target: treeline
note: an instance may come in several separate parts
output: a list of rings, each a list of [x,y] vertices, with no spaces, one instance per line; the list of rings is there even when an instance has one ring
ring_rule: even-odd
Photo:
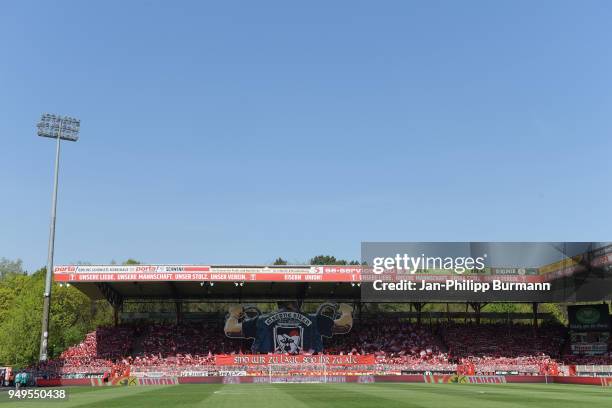
[[[307,264],[310,265],[360,265],[360,262],[355,260],[348,261],[343,259],[337,259],[336,257],[329,255],[318,255],[309,259]],[[288,261],[280,257],[274,261],[273,265],[287,265]]]
[[[0,262],[0,366],[4,365],[22,367],[35,363],[38,359],[40,340],[43,297],[46,268],[42,268],[31,274],[25,272],[20,261],[12,261],[2,258]],[[73,287],[65,286],[60,287],[57,283],[53,283],[51,308],[49,357],[56,357],[66,348],[82,341],[86,333],[102,325],[109,325],[112,321],[112,310],[106,301],[92,301],[85,295]]]

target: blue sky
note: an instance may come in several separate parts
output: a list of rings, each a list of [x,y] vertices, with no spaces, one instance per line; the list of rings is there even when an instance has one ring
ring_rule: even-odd
[[[612,52],[612,3],[605,1],[534,1],[224,2],[50,2],[3,1],[0,16],[0,187],[0,257],[22,258],[29,271],[45,265],[52,183],[53,141],[35,137],[35,123],[42,112],[69,114],[82,119],[81,141],[63,147],[55,263],[120,261],[130,257],[153,263],[267,263],[280,256],[297,263],[321,252],[358,260],[361,241],[496,240],[610,240],[612,221]]]

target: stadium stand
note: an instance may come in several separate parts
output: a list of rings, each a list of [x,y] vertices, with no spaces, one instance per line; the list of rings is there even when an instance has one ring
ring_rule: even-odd
[[[568,331],[564,326],[548,326],[537,331],[532,326],[513,324],[467,324],[447,323],[429,326],[415,324],[399,319],[381,319],[356,323],[350,335],[334,337],[326,340],[325,354],[353,355],[376,354],[378,370],[426,372],[455,371],[470,374],[483,374],[503,371],[527,374],[556,373],[557,363],[574,364],[612,364],[611,356],[582,356],[562,355]],[[58,358],[37,366],[38,375],[47,377],[94,376],[106,375],[117,376],[131,372],[162,372],[180,376],[180,372],[214,370],[215,354],[238,354],[250,352],[250,341],[226,338],[220,322],[202,322],[204,323],[133,325],[101,328],[87,335],[82,342],[64,351]]]

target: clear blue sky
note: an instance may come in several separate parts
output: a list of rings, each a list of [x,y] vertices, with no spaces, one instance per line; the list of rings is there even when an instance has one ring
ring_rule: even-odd
[[[39,2],[3,1],[0,16],[0,187],[0,257],[22,258],[29,271],[45,265],[52,183],[53,141],[35,137],[35,124],[42,111],[73,115],[82,119],[81,141],[63,147],[55,263],[120,261],[130,257],[153,263],[267,263],[280,256],[297,263],[321,252],[358,260],[361,241],[488,240],[611,240],[612,213],[612,4],[608,1],[466,1],[176,2],[149,1]]]

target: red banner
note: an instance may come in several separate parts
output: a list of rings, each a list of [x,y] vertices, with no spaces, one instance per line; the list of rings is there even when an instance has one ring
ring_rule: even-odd
[[[471,280],[477,282],[486,282],[494,280],[513,282],[539,282],[544,279],[544,275],[473,275],[463,276],[450,274],[398,274],[388,273],[384,275],[375,275],[372,271],[361,266],[220,266],[198,265],[59,265],[54,268],[54,279],[58,282],[153,282],[157,281],[212,282],[346,282],[354,283],[369,282],[377,280],[392,282],[403,280],[408,281],[429,281],[444,282],[449,279],[460,280]]]
[[[338,267],[316,266],[220,266],[198,265],[59,265],[54,268],[54,279],[59,282],[87,282],[182,281],[210,282],[219,281],[241,282],[252,281],[279,282],[359,282],[361,278],[361,266],[342,266]]]
[[[338,365],[372,365],[376,363],[375,355],[284,355],[280,354],[256,355],[248,355],[242,354],[240,355],[215,355],[215,364],[223,366],[232,365],[236,366],[255,365],[284,364],[315,364]]]
[[[222,281],[237,282],[235,281],[246,282],[254,281],[273,282],[356,282],[360,280],[359,275],[337,274],[316,275],[300,274],[286,274],[288,275],[268,273],[230,274],[222,273],[133,273],[88,273],[70,274],[55,272],[54,276],[54,280],[58,282],[120,282],[125,281],[129,282],[158,281],[193,281],[198,282],[209,281],[213,282]]]

